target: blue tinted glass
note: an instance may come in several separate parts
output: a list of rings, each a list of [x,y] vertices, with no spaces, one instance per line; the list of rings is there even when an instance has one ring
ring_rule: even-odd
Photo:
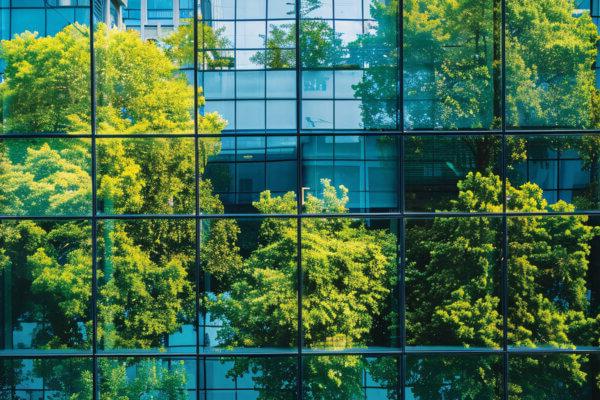
[[[302,129],[329,129],[333,128],[333,101],[322,101],[318,100],[310,101],[302,101]]]
[[[266,75],[267,83],[267,97],[274,98],[294,98],[296,93],[296,86],[295,71],[267,71]]]
[[[60,10],[55,10],[55,12],[49,12],[47,16],[47,35],[53,35],[60,31],[66,26],[75,22],[75,9],[62,9]]]
[[[236,117],[237,123],[236,129],[265,129],[265,102],[261,100],[262,101],[239,101],[237,105]]]
[[[295,5],[293,1],[287,0],[268,0],[268,18],[271,19],[294,18],[295,14]]]
[[[225,19],[235,19],[235,0],[214,0],[210,2],[208,1],[201,1],[202,9],[202,14],[204,19],[207,20],[216,19],[214,20]]]
[[[344,98],[355,98],[359,96],[356,86],[361,80],[363,73],[361,70],[351,70],[345,71],[335,71],[335,96],[337,99]]]
[[[334,12],[335,18],[356,19],[362,19],[362,0],[336,0]]]
[[[361,104],[359,101],[335,101],[335,129],[359,129],[362,127]]]
[[[12,23],[11,30],[11,36],[15,34],[19,34],[25,31],[37,32],[41,35],[45,35],[45,14],[44,10],[24,10],[14,9],[11,13],[11,19]]]
[[[241,71],[237,73],[236,80],[236,89],[238,98],[264,98],[265,92],[265,71]]]
[[[266,19],[266,0],[261,0],[243,1],[237,0],[237,8],[236,19]]]
[[[235,128],[235,101],[207,101],[205,108],[207,112],[216,112],[223,118],[228,122],[226,129],[230,130]]]
[[[287,101],[283,100],[281,101],[267,101],[267,129],[294,129],[296,125],[296,101]]]
[[[220,72],[206,72],[204,75],[204,94],[207,99],[234,99],[235,77],[235,72]]]
[[[246,22],[238,22],[236,26],[236,47],[240,49],[245,48],[264,48],[265,44],[266,23],[263,21],[250,21]]]
[[[303,98],[333,98],[333,71],[304,71],[302,74],[302,94]]]

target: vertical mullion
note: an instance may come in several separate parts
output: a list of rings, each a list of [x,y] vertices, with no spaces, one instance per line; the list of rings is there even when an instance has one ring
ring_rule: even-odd
[[[92,399],[95,400],[99,397],[98,392],[99,385],[97,349],[97,330],[98,326],[97,307],[98,294],[97,273],[97,230],[98,226],[97,211],[97,185],[96,130],[96,74],[95,57],[94,34],[94,11],[93,2],[90,0],[89,8],[90,25],[89,23],[90,37],[90,97],[91,157],[92,205],[91,233],[92,271],[92,373]]]
[[[398,53],[397,62],[397,85],[398,110],[396,110],[397,127],[400,131],[398,147],[399,170],[398,189],[398,206],[401,217],[399,223],[399,252],[398,256],[399,262],[399,299],[400,339],[401,355],[398,363],[399,375],[398,379],[399,387],[399,399],[405,400],[406,370],[406,309],[405,286],[406,232],[405,227],[406,223],[405,216],[405,161],[404,159],[405,147],[404,104],[403,79],[404,53],[403,49],[404,39],[404,27],[403,20],[404,0],[399,0],[397,8],[397,49]]]
[[[295,0],[295,35],[296,101],[296,144],[297,148],[296,153],[297,170],[296,183],[296,208],[297,218],[296,216],[297,241],[296,245],[297,249],[297,333],[297,399],[302,400],[303,396],[303,344],[302,311],[303,275],[302,266],[302,216],[301,218],[303,201],[302,180],[301,134],[301,114],[302,110],[301,97],[301,78],[302,74],[300,41],[301,17],[301,0]]]
[[[200,386],[201,382],[200,377],[200,311],[199,307],[200,295],[200,250],[201,238],[200,199],[200,171],[199,164],[200,160],[199,153],[200,149],[199,144],[198,119],[199,108],[198,99],[198,72],[199,68],[198,59],[198,33],[199,17],[198,8],[202,6],[202,0],[198,1],[194,0],[193,21],[193,64],[194,69],[193,78],[193,93],[194,97],[193,101],[194,107],[193,117],[194,127],[194,169],[195,191],[195,255],[194,274],[195,284],[194,309],[195,311],[194,320],[196,335],[195,341],[196,383],[196,387],[195,396],[196,400],[200,400]]]
[[[508,281],[508,240],[507,207],[507,153],[506,90],[506,27],[507,23],[506,18],[506,0],[501,0],[501,26],[500,31],[501,39],[501,68],[500,72],[501,76],[501,111],[502,159],[501,163],[502,173],[502,245],[501,256],[502,304],[503,326],[503,336],[502,340],[503,358],[502,362],[503,366],[503,384],[502,395],[504,400],[509,400],[509,365],[508,342],[508,292],[509,288]],[[492,7],[497,7],[493,3]]]

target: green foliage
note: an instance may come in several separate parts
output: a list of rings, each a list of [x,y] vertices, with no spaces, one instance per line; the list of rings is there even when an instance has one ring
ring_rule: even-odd
[[[363,222],[344,218],[311,218],[303,221],[302,229],[303,297],[303,329],[305,346],[313,348],[344,348],[369,345],[373,328],[388,316],[391,292],[396,283],[395,256],[395,237],[388,232],[368,229]],[[217,335],[224,345],[234,347],[273,347],[288,348],[296,345],[297,331],[297,238],[296,219],[267,218],[261,224],[259,245],[245,261],[227,292],[211,296],[205,300],[212,319],[226,322]],[[306,361],[307,381],[313,382],[307,398],[321,398],[326,395],[332,398],[351,398],[360,391],[360,373],[363,362],[360,357],[314,357]],[[324,178],[322,198],[308,195],[304,210],[309,213],[347,213],[347,189],[342,186],[338,191]],[[262,359],[238,362],[235,370],[239,375],[252,368],[260,370],[265,378],[259,382],[266,386],[260,398],[276,398],[269,394],[278,391],[272,386],[280,384],[275,375],[280,373]],[[295,196],[292,192],[276,198],[266,191],[254,205],[262,213],[294,213],[297,205]],[[293,380],[293,374],[286,379]]]
[[[501,288],[500,281],[500,252],[502,240],[502,231],[499,219],[490,217],[448,218],[440,217],[433,220],[430,225],[416,225],[410,228],[407,237],[407,337],[410,345],[423,345],[500,348],[502,344],[502,317],[499,309]],[[590,332],[598,332],[600,311],[592,309],[587,295],[586,280],[589,264],[590,242],[600,232],[587,224],[588,217],[576,215],[515,217],[508,219],[508,276],[510,288],[508,310],[509,341],[512,345],[528,347],[546,346],[572,348],[576,345],[598,345],[598,337]],[[458,184],[459,194],[448,211],[459,212],[502,212],[502,183],[498,176],[470,173]],[[528,182],[516,188],[507,182],[508,209],[517,212],[573,212],[574,206],[562,201],[548,206],[542,191],[537,185]],[[545,367],[547,378],[565,383],[564,393],[573,393],[586,382],[586,374],[581,370],[583,359],[579,356],[559,359]],[[524,357],[512,366],[518,376],[531,376],[536,363],[535,359]],[[431,390],[431,380],[426,380],[416,372],[412,379],[417,391]],[[457,381],[450,386],[463,388],[477,383],[456,374]],[[521,379],[515,379],[512,390],[517,394],[528,383]],[[496,373],[489,364],[483,380],[492,381]],[[461,360],[450,360],[448,368],[461,368]]]

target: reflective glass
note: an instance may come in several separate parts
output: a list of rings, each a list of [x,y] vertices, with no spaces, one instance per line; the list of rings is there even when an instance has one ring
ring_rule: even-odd
[[[166,220],[162,219],[126,220],[105,219],[99,223],[97,234],[98,256],[97,262],[98,296],[97,302],[98,316],[98,346],[102,351],[121,350],[167,350],[180,353],[191,353],[195,352],[196,336],[194,329],[195,273],[194,269],[195,253],[195,221],[190,219]]]
[[[195,157],[194,140],[190,138],[140,138],[122,139],[113,138],[97,140],[97,197],[98,212],[104,214],[180,214],[193,213],[195,209],[195,175],[194,163]]]
[[[22,352],[35,350],[36,355],[51,350],[70,352],[77,350],[89,352],[92,346],[92,319],[91,315],[92,289],[92,240],[91,222],[83,220],[64,221],[42,220],[25,220],[17,221],[3,220],[0,224],[0,280],[2,284],[0,291],[2,310],[0,314],[2,328],[0,336],[0,353],[18,354]]]
[[[365,212],[397,210],[397,194],[396,189],[398,172],[396,148],[397,144],[396,139],[382,136],[370,138],[363,136],[321,136],[312,138],[307,137],[302,138],[302,183],[304,196],[324,200],[332,190],[340,200],[338,211]],[[327,209],[311,211],[327,213]]]
[[[200,368],[205,380],[202,386],[203,393],[201,395],[208,400],[274,398],[284,400],[293,400],[297,398],[296,384],[298,371],[298,363],[296,357],[277,356],[279,357],[262,357],[256,358],[242,357],[228,358],[224,357],[207,359],[201,363]]]
[[[173,398],[191,400],[195,398],[197,386],[196,381],[197,371],[196,359],[190,358],[173,358],[164,357],[160,358],[103,358],[98,361],[98,372],[99,376],[98,387],[98,399],[135,398]]]
[[[405,393],[405,398],[417,400],[442,399],[460,399],[469,398],[483,400],[499,400],[503,398],[502,386],[503,382],[502,369],[502,357],[498,355],[472,355],[461,354],[457,355],[407,355],[407,379]]]
[[[508,172],[508,198],[507,206],[509,210],[519,211],[524,209],[546,211],[596,210],[600,208],[600,193],[597,189],[600,182],[599,165],[597,159],[598,138],[594,135],[573,135],[569,136],[540,134],[535,136],[512,136],[508,138],[507,164]],[[525,190],[531,192],[530,196],[535,203],[525,204],[521,196],[515,195]]]
[[[92,214],[91,141],[86,139],[43,139],[8,139],[0,140],[0,188],[0,215],[43,216],[83,216]]]
[[[572,2],[568,4],[557,2],[545,4],[537,2],[524,8],[520,0],[508,0],[506,6],[506,83],[507,105],[507,126],[514,128],[590,128],[594,126],[592,106],[596,83],[594,71],[591,67],[596,57],[597,28],[588,13],[576,13]],[[570,62],[562,62],[568,58]]]
[[[430,348],[439,350],[462,349],[501,348],[503,327],[501,304],[500,257],[502,245],[502,222],[500,218],[465,217],[438,217],[433,219],[407,220],[406,227],[406,317],[407,344],[417,349]]]
[[[309,355],[303,357],[303,384],[303,398],[316,399],[342,398],[347,399],[376,400],[396,400],[400,398],[398,376],[400,362],[398,358],[392,357],[369,357],[358,355]]]
[[[407,210],[416,211],[502,212],[501,147],[501,138],[494,136],[461,136],[408,136],[405,140],[405,179],[406,189],[405,198]],[[472,202],[464,196],[470,190],[476,190],[475,186],[482,178],[490,185],[480,189],[478,193],[482,200]]]
[[[83,400],[91,400],[93,391],[92,378],[92,358],[72,358],[26,359],[12,358],[12,359],[0,359],[0,398],[7,399],[24,400],[28,399],[75,398]]]
[[[598,219],[577,215],[565,216],[513,217],[508,219],[508,270],[509,274],[508,325],[509,345],[516,347],[534,348],[539,347],[567,348],[599,346],[597,326],[594,321],[600,318],[599,295],[597,272],[590,255],[590,246],[596,234],[594,230]],[[529,199],[530,204],[535,202]]]
[[[210,151],[206,166],[202,176],[200,205],[203,212],[208,213],[223,213],[223,208],[228,212],[263,213],[295,213],[297,208],[293,207],[286,211],[275,209],[264,210],[258,211],[255,202],[268,193],[278,196],[295,196],[296,186],[296,167],[297,163],[296,146],[296,137],[282,137],[246,137],[214,139],[203,139],[200,144],[202,149],[219,148],[218,152]],[[212,187],[213,198],[202,196],[202,190],[209,192]]]
[[[501,49],[500,14],[492,0],[484,0],[476,2],[463,1],[455,2],[442,2],[437,6],[428,1],[412,1],[404,4],[404,35],[403,40],[404,52],[403,79],[405,126],[410,129],[490,129],[498,126],[502,117],[500,63]],[[372,16],[377,20],[377,13]]]
[[[591,400],[597,397],[600,387],[594,380],[600,360],[597,354],[556,354],[540,355],[534,354],[522,355],[518,354],[509,358],[510,395],[526,400],[553,400],[557,398]]]
[[[297,225],[295,219],[273,218],[232,219],[203,219],[201,244],[204,250],[200,258],[203,293],[200,299],[201,313],[200,317],[204,350],[224,353],[246,351],[257,353],[292,350],[297,346],[298,310],[297,277]],[[293,197],[266,194],[254,205],[264,214],[273,213],[276,208],[282,213],[292,213],[296,205]]]
[[[396,321],[399,314],[397,285],[398,269],[396,252],[398,221],[385,219],[317,218],[307,218],[302,221],[302,249],[303,309],[304,345],[309,352],[313,349],[325,349],[337,351],[399,346],[399,327]],[[338,203],[329,192],[323,202],[310,196],[305,200],[306,211],[313,213],[338,212]]]

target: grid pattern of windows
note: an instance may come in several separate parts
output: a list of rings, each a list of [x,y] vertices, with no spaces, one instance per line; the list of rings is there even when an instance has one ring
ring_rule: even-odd
[[[2,26],[2,59],[0,158],[0,398],[311,399],[596,399],[600,392],[600,148],[594,66],[598,38],[592,17],[566,1],[470,0],[202,0],[193,6],[192,18],[150,41],[134,30],[107,29],[86,9],[89,25],[67,25],[38,37],[13,35],[29,27]],[[171,1],[147,1],[162,19],[162,11],[174,9]],[[141,3],[133,1],[123,15],[133,21]],[[2,10],[21,10],[10,3]]]

